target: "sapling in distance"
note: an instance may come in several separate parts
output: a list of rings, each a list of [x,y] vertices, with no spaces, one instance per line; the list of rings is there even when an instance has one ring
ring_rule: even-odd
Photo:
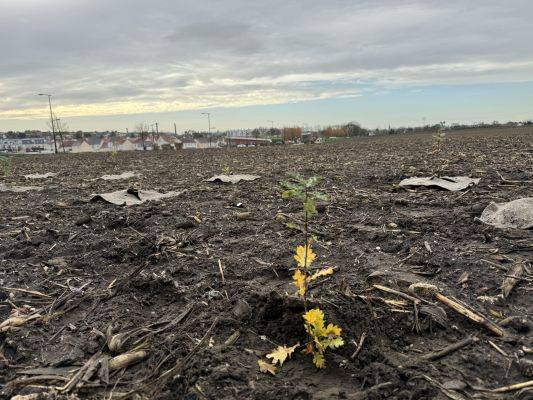
[[[4,156],[0,155],[0,171],[4,177],[6,177],[10,176],[11,172],[11,163],[10,159],[6,156]]]

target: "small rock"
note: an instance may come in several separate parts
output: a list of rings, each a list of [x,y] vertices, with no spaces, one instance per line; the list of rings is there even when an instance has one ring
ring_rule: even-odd
[[[176,227],[178,229],[191,229],[195,227],[196,225],[194,222],[188,219],[183,219],[178,221],[177,220]]]
[[[252,214],[251,212],[240,212],[235,214],[235,218],[240,221],[242,221],[250,219]]]
[[[81,345],[76,347],[73,347],[65,353],[61,353],[55,352],[49,354],[44,357],[45,363],[46,363],[53,367],[63,367],[78,364],[84,359],[85,355]]]
[[[467,386],[466,383],[460,380],[450,380],[443,383],[443,388],[450,390],[462,390],[466,389]]]
[[[89,215],[85,215],[75,221],[75,225],[77,226],[81,226],[89,223],[92,222],[92,217]]]
[[[67,267],[67,263],[63,257],[56,257],[54,258],[50,259],[44,263],[49,266],[61,268],[65,268]]]
[[[236,304],[232,311],[234,316],[238,319],[243,320],[249,318],[251,315],[252,310],[250,306],[245,300],[241,299],[239,299]]]
[[[206,293],[206,297],[210,300],[219,298],[223,298],[223,297],[222,293],[218,291],[213,289],[214,290],[211,290]]]
[[[471,211],[476,214],[481,214],[488,204],[489,203],[477,203],[471,206]]]

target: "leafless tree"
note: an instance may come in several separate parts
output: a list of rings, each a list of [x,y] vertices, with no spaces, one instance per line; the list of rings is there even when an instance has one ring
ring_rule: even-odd
[[[143,150],[146,150],[146,145],[145,138],[147,134],[149,131],[149,126],[147,123],[141,122],[143,123],[138,123],[135,128],[137,132],[141,135]]]

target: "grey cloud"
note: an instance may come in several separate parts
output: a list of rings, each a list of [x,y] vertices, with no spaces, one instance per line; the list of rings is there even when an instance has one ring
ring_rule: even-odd
[[[381,89],[385,84],[416,85],[435,83],[465,83],[533,80],[533,48],[529,16],[533,14],[533,3],[526,0],[495,1],[371,0],[276,0],[261,2],[238,0],[217,1],[129,0],[20,0],[0,2],[0,111],[37,107],[42,101],[35,98],[35,91],[52,91],[63,104],[77,105],[113,102],[175,102],[181,105],[224,105],[229,100],[236,102],[245,96],[252,105],[253,99],[269,94],[274,102],[289,98],[295,100],[367,90],[360,82]]]

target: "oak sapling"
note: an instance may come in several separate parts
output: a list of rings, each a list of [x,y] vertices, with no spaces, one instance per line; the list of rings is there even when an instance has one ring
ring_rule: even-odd
[[[297,295],[303,300],[304,306],[303,324],[308,336],[308,340],[305,346],[305,353],[313,355],[313,362],[317,368],[325,368],[325,362],[324,352],[329,348],[333,349],[342,346],[344,342],[341,336],[341,328],[331,323],[326,324],[324,312],[318,308],[308,309],[308,291],[310,283],[321,277],[333,274],[333,268],[329,267],[321,269],[311,274],[310,266],[317,259],[312,247],[312,241],[309,234],[309,223],[311,218],[317,214],[316,202],[327,200],[327,196],[315,190],[316,185],[320,182],[320,177],[305,178],[298,174],[293,174],[291,179],[281,183],[286,190],[282,194],[283,199],[296,199],[302,203],[304,215],[304,225],[303,229],[304,239],[304,245],[298,246],[294,258],[298,265],[293,276],[294,283],[297,289]],[[279,346],[277,352],[283,352],[287,351],[289,357],[294,350],[294,346],[290,348]]]
[[[0,156],[0,171],[4,177],[9,177],[11,174],[11,159],[6,156]]]
[[[446,139],[445,122],[441,122],[437,124],[436,131],[432,136],[434,140],[432,146],[432,151],[429,153],[433,156],[441,156],[443,151],[443,146]],[[439,177],[446,165],[440,162],[437,167],[433,170],[432,175]]]
[[[320,181],[320,177],[305,178],[298,174],[292,174],[290,180],[281,183],[285,190],[281,196],[285,199],[296,199],[302,203],[304,215],[304,225],[302,229],[304,236],[304,245],[297,246],[294,258],[298,265],[293,276],[294,284],[297,289],[297,294],[303,301],[304,307],[303,324],[308,336],[304,352],[313,356],[313,362],[317,368],[325,368],[324,352],[328,349],[333,349],[342,346],[344,342],[341,336],[341,328],[331,323],[326,325],[324,312],[318,308],[308,309],[308,289],[310,283],[321,277],[333,274],[333,268],[329,267],[321,269],[311,274],[310,267],[317,257],[312,248],[312,240],[309,234],[309,221],[317,212],[316,205],[318,201],[327,201],[327,196],[313,189]],[[278,371],[274,364],[281,366],[286,359],[290,357],[295,350],[300,345],[299,343],[291,347],[279,346],[271,353],[265,357],[272,359],[272,364],[260,359],[258,363],[261,372],[274,374]]]
[[[435,133],[432,136],[434,140],[432,145],[433,149],[432,154],[436,154],[438,155],[441,153],[442,149],[442,145],[443,145],[446,138],[446,131],[444,130],[445,124],[446,123],[442,122],[438,124],[437,123],[437,128]]]

